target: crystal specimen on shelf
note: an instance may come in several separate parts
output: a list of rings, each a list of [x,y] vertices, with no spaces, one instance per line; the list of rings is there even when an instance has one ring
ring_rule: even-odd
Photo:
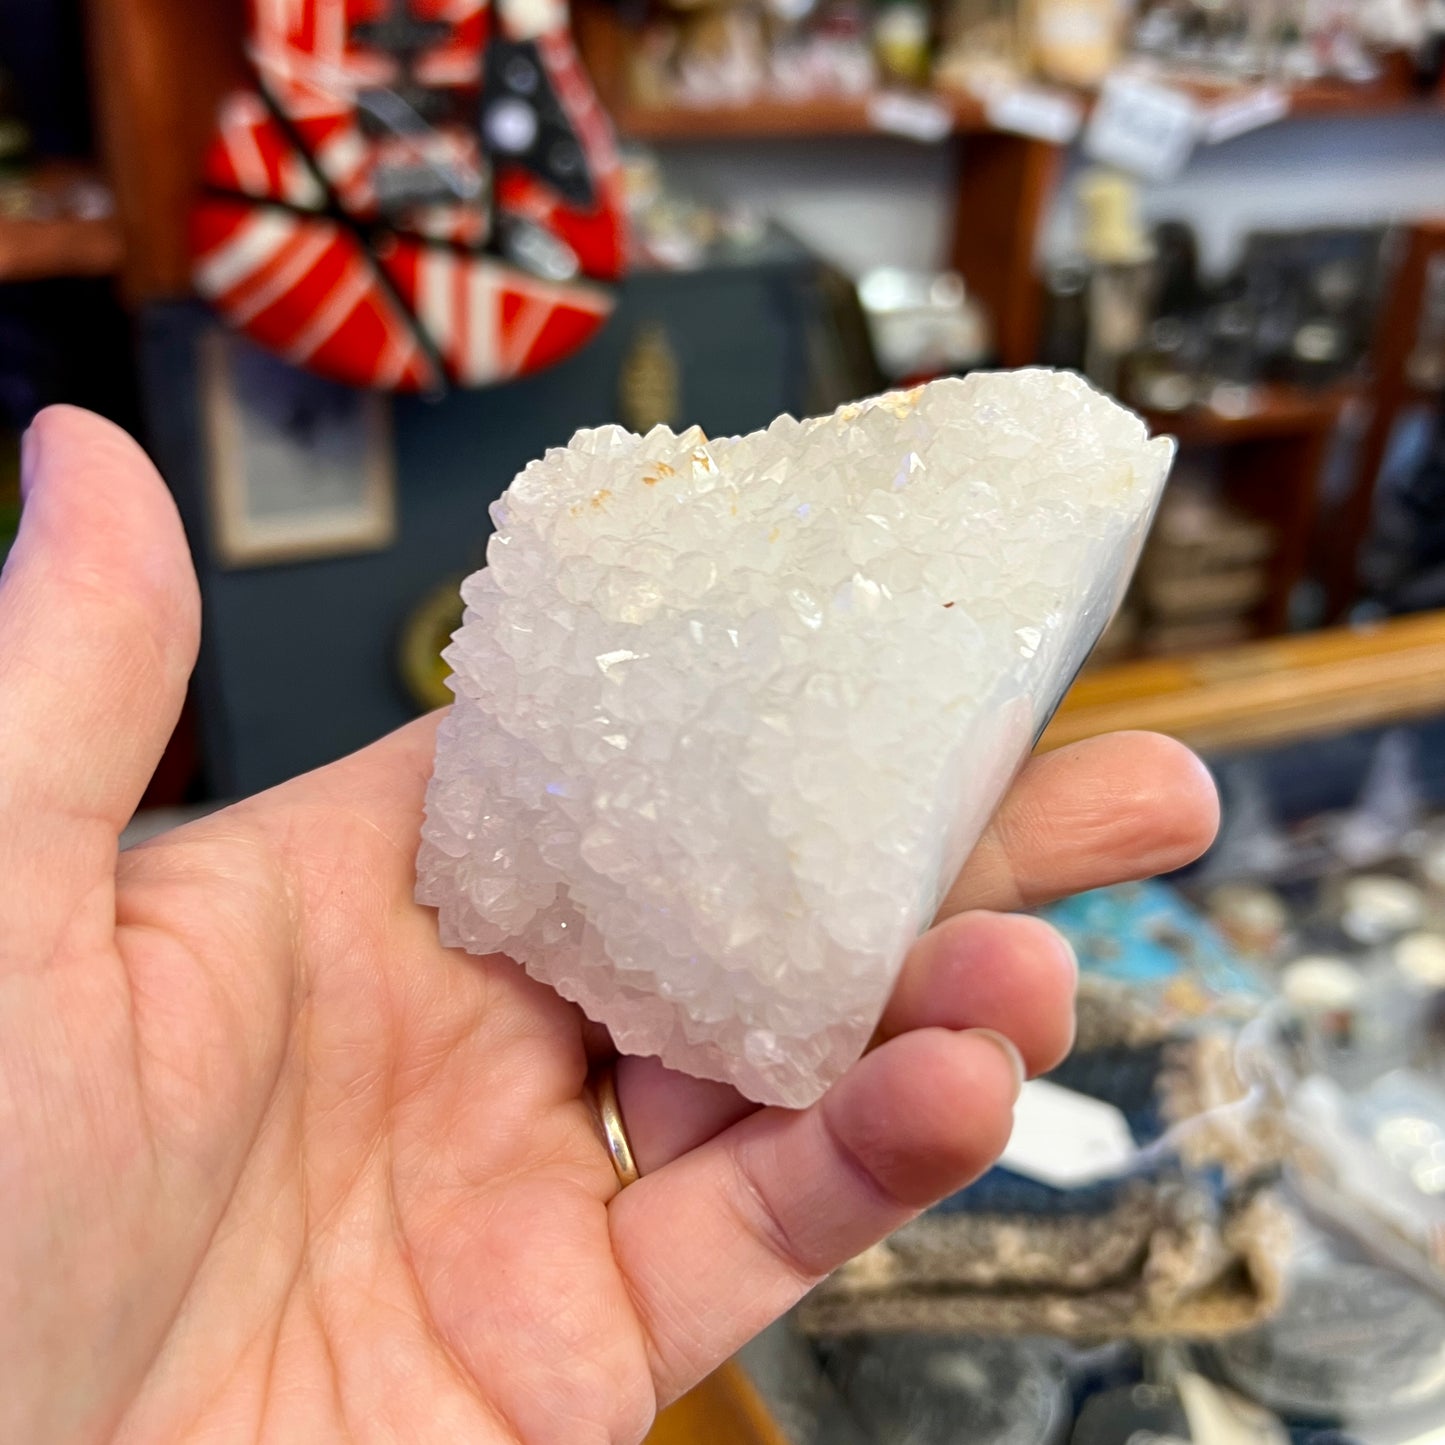
[[[865,1048],[910,942],[925,927],[1025,754],[1121,597],[1168,470],[1173,443],[1148,439],[1142,421],[1070,374],[1031,370],[946,380],[733,439],[658,428],[640,438],[614,426],[583,432],[526,468],[494,507],[487,568],[465,582],[466,620],[446,653],[457,701],[441,725],[420,853],[418,899],[439,908],[442,941],[478,953],[505,952],[610,1028],[617,1046],[699,1076],[729,1081],[751,1099],[800,1107],[816,1098]]]

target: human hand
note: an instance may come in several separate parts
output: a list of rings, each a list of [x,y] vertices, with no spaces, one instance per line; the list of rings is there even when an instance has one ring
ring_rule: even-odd
[[[872,1049],[820,1103],[802,1112],[755,1108],[730,1090],[629,1058],[618,1065],[619,1096],[644,1177],[621,1193],[583,1094],[596,1029],[506,958],[477,959],[439,946],[434,915],[410,896],[435,720],[423,720],[345,760],[120,855],[117,842],[174,725],[198,642],[197,588],[171,498],[133,442],[93,416],[57,409],[41,416],[28,438],[24,525],[0,584],[0,1434],[7,1445],[85,1442],[432,1440],[567,1445],[640,1440],[657,1408],[694,1383],[832,1269],[987,1167],[1006,1141],[1017,1080],[1010,1053],[982,1028],[1010,1037],[1030,1073],[1053,1066],[1071,1043],[1074,965],[1062,941],[1040,921],[991,912],[1180,865],[1205,847],[1217,819],[1205,770],[1177,744],[1144,734],[1109,737],[1044,756],[1027,766],[903,973]]]

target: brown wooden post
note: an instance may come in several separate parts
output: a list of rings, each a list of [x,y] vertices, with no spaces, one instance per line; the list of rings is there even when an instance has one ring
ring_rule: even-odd
[[[1358,555],[1372,521],[1379,473],[1400,411],[1416,396],[1406,371],[1415,343],[1430,256],[1445,250],[1445,220],[1420,222],[1408,230],[1402,257],[1380,317],[1373,354],[1374,374],[1368,424],[1359,448],[1350,492],[1328,519],[1328,527],[1321,539],[1321,572],[1326,591],[1327,616],[1334,621],[1343,616],[1358,596]]]
[[[1041,319],[1042,287],[1034,266],[1035,249],[1043,218],[1057,187],[1063,151],[1050,143],[1011,134],[984,132],[967,135],[962,142],[951,261],[977,299],[987,308],[994,325],[998,359],[1005,367],[1025,365],[1037,360]]]
[[[88,22],[93,84],[102,157],[115,195],[126,244],[121,287],[129,304],[190,292],[187,218],[197,182],[203,151],[214,126],[218,101],[229,89],[247,81],[244,51],[245,10],[242,0],[89,0]]]

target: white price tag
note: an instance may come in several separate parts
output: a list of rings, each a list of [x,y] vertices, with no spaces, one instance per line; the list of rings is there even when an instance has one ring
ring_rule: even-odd
[[[1189,159],[1200,130],[1200,109],[1192,96],[1168,86],[1129,76],[1115,75],[1106,80],[1084,136],[1083,147],[1091,158],[1150,180],[1169,180],[1180,173]]]
[[[1189,1425],[1189,1438],[1200,1445],[1289,1445],[1289,1436],[1277,1417],[1262,1407],[1191,1371],[1180,1371],[1174,1381]]]
[[[1215,103],[1203,110],[1201,137],[1207,144],[1216,144],[1282,120],[1289,115],[1290,101],[1286,92],[1277,87],[1261,86]]]
[[[895,91],[884,91],[871,96],[867,103],[868,122],[876,129],[925,143],[935,143],[947,137],[953,130],[953,116],[948,108],[930,97]]]
[[[1083,109],[1078,99],[1069,93],[1038,86],[1016,86],[996,90],[985,96],[985,114],[990,125],[996,130],[1023,135],[1059,145],[1066,145],[1074,139],[1082,125]]]
[[[1016,1173],[1059,1188],[1072,1188],[1120,1175],[1132,1167],[1139,1153],[1122,1112],[1114,1106],[1041,1079],[1026,1083],[1015,1106],[1013,1133],[999,1163]]]

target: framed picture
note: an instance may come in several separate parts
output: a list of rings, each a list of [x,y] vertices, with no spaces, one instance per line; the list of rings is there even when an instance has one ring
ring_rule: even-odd
[[[306,373],[236,336],[217,330],[202,338],[202,410],[205,420],[211,541],[218,561],[226,567],[247,567],[373,550],[389,546],[396,534],[395,478],[389,399]]]

